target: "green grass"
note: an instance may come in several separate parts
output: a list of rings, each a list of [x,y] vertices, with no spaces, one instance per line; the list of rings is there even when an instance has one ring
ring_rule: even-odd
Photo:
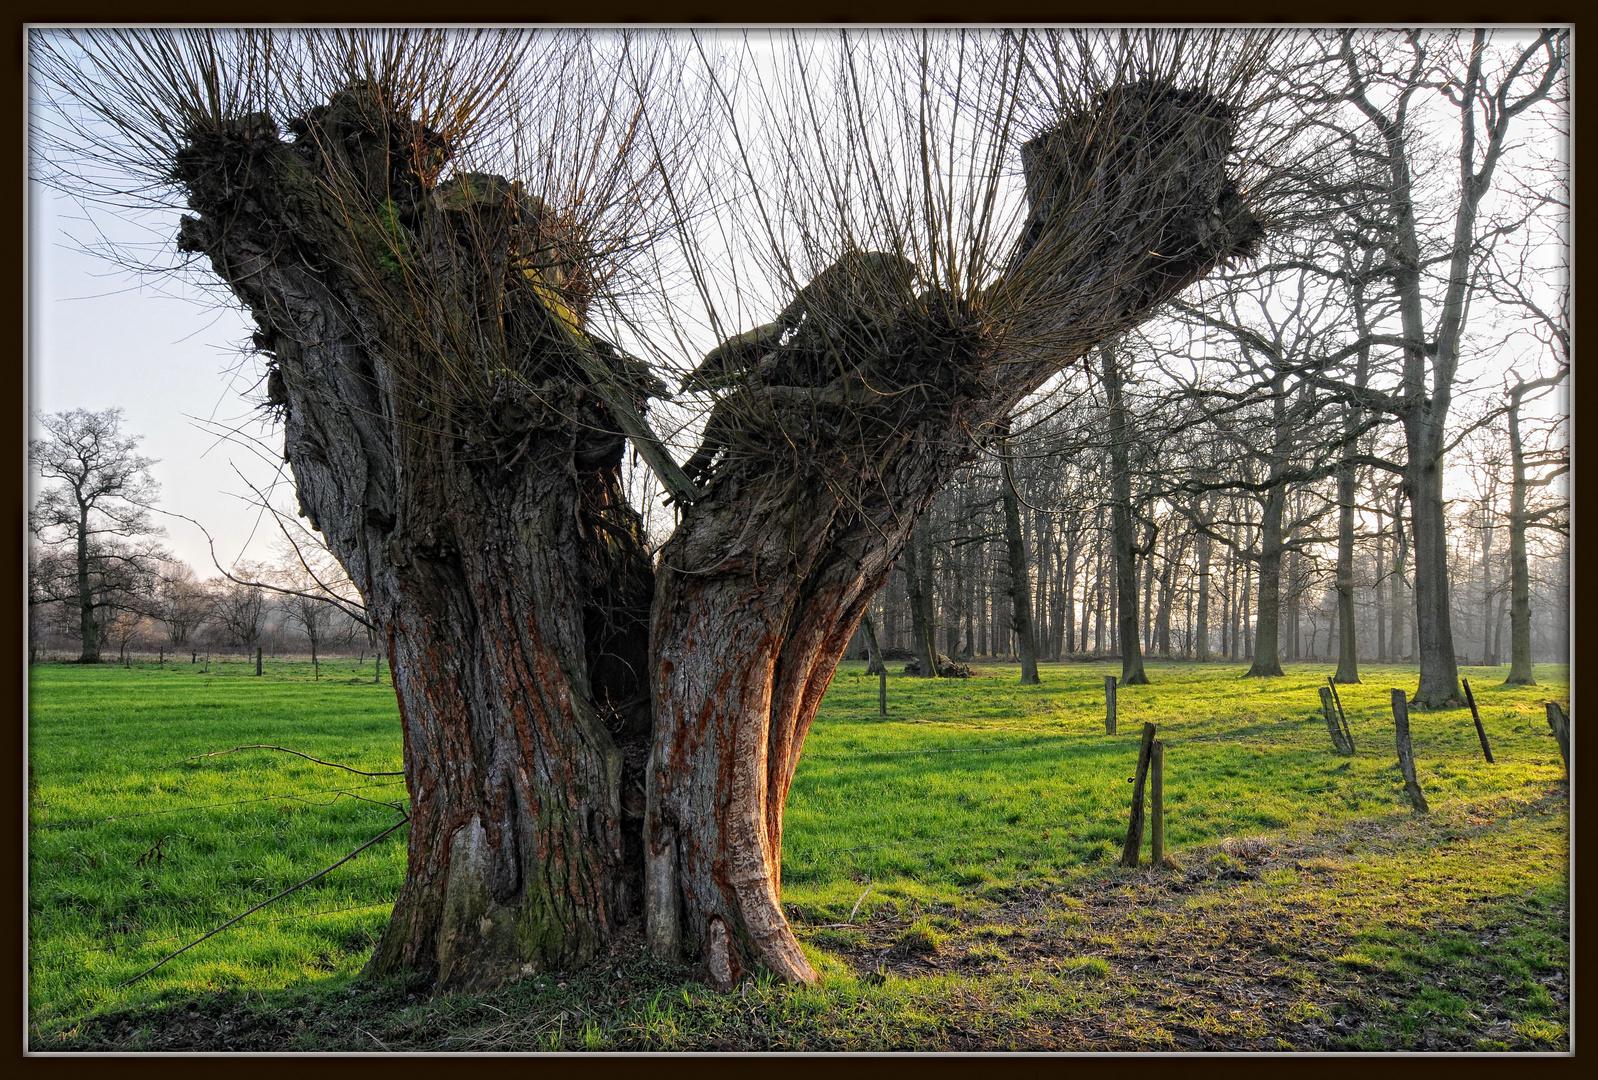
[[[396,705],[391,685],[373,685],[371,664],[323,663],[321,680],[312,680],[310,664],[274,664],[257,680],[252,664],[212,661],[207,675],[196,665],[116,667],[36,666],[30,680],[30,990],[35,1022],[46,1024],[98,1007],[236,985],[285,987],[355,970],[382,925],[404,870],[403,832],[122,992],[111,988],[186,942],[331,863],[396,820],[395,809],[363,800],[397,801],[405,797],[401,777],[363,777],[274,752],[252,751],[179,764],[181,758],[244,744],[272,743],[376,773],[401,768]]]
[[[1569,699],[1564,668],[1538,667],[1538,688],[1502,688],[1502,669],[1467,669],[1499,764],[1483,763],[1467,710],[1411,714],[1418,773],[1434,813],[1411,814],[1394,759],[1388,688],[1414,686],[1414,668],[1366,666],[1364,685],[1340,688],[1359,752],[1351,759],[1333,753],[1315,692],[1327,669],[1295,666],[1282,679],[1242,680],[1241,667],[1151,664],[1152,685],[1119,689],[1119,735],[1103,733],[1103,665],[1044,665],[1042,686],[1020,687],[1015,667],[992,666],[959,683],[890,677],[888,718],[876,716],[877,679],[845,664],[823,703],[788,801],[783,899],[823,984],[809,989],[756,984],[727,999],[632,950],[590,973],[539,977],[484,998],[422,1000],[399,984],[352,982],[382,927],[403,869],[403,831],[316,883],[198,946],[132,987],[114,987],[164,954],[333,861],[393,822],[392,802],[404,788],[261,750],[179,764],[179,758],[247,743],[274,743],[374,772],[400,768],[394,692],[352,663],[270,665],[261,679],[247,663],[210,666],[35,666],[31,676],[30,1015],[36,1047],[476,1048],[1347,1047],[1560,1047],[1566,1038],[1568,921],[1563,770],[1541,703]],[[1167,844],[1178,870],[1117,869],[1140,724],[1154,721],[1166,746]],[[1220,997],[1195,956],[1235,963],[1250,953],[1262,995],[1245,1009]]]
[[[1150,665],[1151,685],[1119,688],[1117,736],[1104,734],[1103,678],[1120,670],[1107,665],[1044,665],[1041,685],[1021,687],[1013,667],[978,669],[967,684],[890,677],[888,718],[877,717],[877,681],[855,663],[842,668],[821,708],[790,794],[784,841],[784,900],[802,911],[844,917],[867,880],[883,881],[864,902],[866,911],[903,898],[955,902],[980,885],[1004,887],[1119,858],[1141,723],[1153,721],[1166,745],[1166,844],[1175,851],[1240,835],[1300,827],[1323,828],[1407,807],[1394,751],[1389,690],[1414,685],[1415,669],[1367,666],[1363,684],[1339,688],[1358,752],[1352,759],[1334,754],[1316,696],[1327,669],[1295,666],[1282,679],[1244,680],[1234,666]],[[1411,716],[1417,767],[1427,798],[1487,797],[1563,776],[1541,702],[1567,696],[1560,671],[1540,669],[1538,688],[1505,688],[1498,670],[1467,669],[1499,765],[1484,763],[1467,710]],[[992,747],[994,752],[902,753]]]

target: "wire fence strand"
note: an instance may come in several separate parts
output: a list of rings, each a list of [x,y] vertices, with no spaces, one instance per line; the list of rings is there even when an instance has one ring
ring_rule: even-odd
[[[274,794],[253,798],[135,813],[111,815],[99,818],[79,819],[59,822],[29,823],[32,829],[51,829],[133,819],[228,806],[283,800],[299,800],[312,795],[346,793],[350,791],[402,785],[404,780],[317,790],[307,792]]]

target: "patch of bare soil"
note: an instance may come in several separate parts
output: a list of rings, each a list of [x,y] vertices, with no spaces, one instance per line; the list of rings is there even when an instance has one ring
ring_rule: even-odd
[[[825,947],[845,958],[860,977],[875,981],[943,974],[1047,972],[1081,977],[1105,1003],[1031,1031],[1015,1048],[1058,1049],[1326,1050],[1349,1047],[1376,1018],[1380,1002],[1399,1004],[1415,991],[1400,978],[1340,962],[1366,918],[1338,902],[1360,858],[1407,849],[1467,841],[1491,831],[1483,819],[1446,820],[1435,816],[1395,818],[1301,839],[1247,838],[1184,854],[1190,869],[1172,865],[1134,870],[1115,868],[1065,891],[1017,889],[930,954],[901,942],[909,917],[861,925],[859,944]],[[1473,1026],[1446,1036],[1420,1031],[1414,1049],[1476,1050],[1480,1038],[1515,1046],[1505,998],[1516,991],[1503,976],[1483,974],[1471,989]],[[1483,926],[1473,910],[1426,911],[1428,932],[1466,931],[1488,946],[1513,931],[1511,924]],[[1557,1003],[1568,1009],[1566,974],[1556,971],[1540,977]],[[1558,788],[1522,807],[1519,813],[1547,813],[1565,802]],[[1291,884],[1269,888],[1264,878],[1291,869]],[[1506,899],[1484,893],[1465,900],[1477,903]]]

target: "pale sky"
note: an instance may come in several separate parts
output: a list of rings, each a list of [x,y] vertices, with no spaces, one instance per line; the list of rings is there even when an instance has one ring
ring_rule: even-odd
[[[258,514],[237,495],[250,492],[239,473],[260,487],[272,483],[276,463],[224,439],[208,423],[233,428],[250,418],[251,407],[242,397],[255,377],[256,362],[242,356],[238,347],[249,335],[249,319],[235,307],[219,307],[208,297],[197,295],[176,275],[148,285],[96,255],[76,250],[72,236],[90,236],[76,205],[35,183],[31,186],[29,411],[34,414],[81,408],[96,411],[119,406],[125,411],[123,432],[144,436],[140,452],[158,460],[150,472],[162,486],[160,508],[200,520],[217,540],[217,557],[228,567],[240,557],[265,558],[280,533],[269,517],[256,528]],[[167,546],[205,578],[215,572],[203,532],[185,521],[156,515],[167,526]],[[121,243],[149,243],[152,229],[114,220],[105,223]],[[276,458],[281,456],[281,434],[268,437]],[[266,430],[256,422],[246,429],[260,437]],[[174,235],[178,215],[173,213],[167,235]]]

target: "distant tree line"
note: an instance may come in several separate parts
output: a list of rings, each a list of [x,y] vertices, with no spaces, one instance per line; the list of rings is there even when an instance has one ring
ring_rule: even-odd
[[[98,663],[113,651],[124,662],[131,651],[178,654],[229,650],[309,653],[314,660],[325,652],[373,652],[376,644],[360,603],[319,540],[292,521],[283,521],[283,534],[270,561],[244,562],[206,579],[159,544],[163,531],[150,517],[160,489],[147,471],[154,462],[136,452],[141,438],[123,433],[121,410],[75,410],[37,417],[39,436],[30,443],[30,458],[42,483],[30,513],[29,614],[30,659],[67,654],[84,663]]]
[[[1224,490],[1185,497],[1157,492],[1153,476],[1142,477],[1136,509],[1143,535],[1136,558],[1138,629],[1142,653],[1159,659],[1253,662],[1259,600],[1260,502]],[[1011,440],[1035,652],[1045,661],[1119,659],[1106,452],[1063,445],[1058,418]],[[901,564],[870,610],[881,646],[891,662],[918,658],[917,606],[940,652],[953,659],[1021,659],[1022,644],[1014,628],[1011,555],[1005,532],[1002,467],[997,459],[962,473],[939,497],[911,542],[918,557]],[[1450,594],[1460,664],[1509,664],[1513,561],[1509,540],[1513,478],[1503,417],[1463,441],[1462,468],[1474,490],[1449,504]],[[1358,471],[1357,534],[1352,569],[1358,660],[1413,663],[1416,655],[1410,528],[1396,480],[1374,467]],[[1279,603],[1279,661],[1336,661],[1339,654],[1335,477],[1287,485]],[[1541,516],[1527,532],[1531,651],[1535,662],[1564,662],[1568,657],[1569,592],[1565,498],[1545,487],[1537,489],[1530,512]],[[864,659],[869,651],[863,629],[851,647],[851,656]]]

